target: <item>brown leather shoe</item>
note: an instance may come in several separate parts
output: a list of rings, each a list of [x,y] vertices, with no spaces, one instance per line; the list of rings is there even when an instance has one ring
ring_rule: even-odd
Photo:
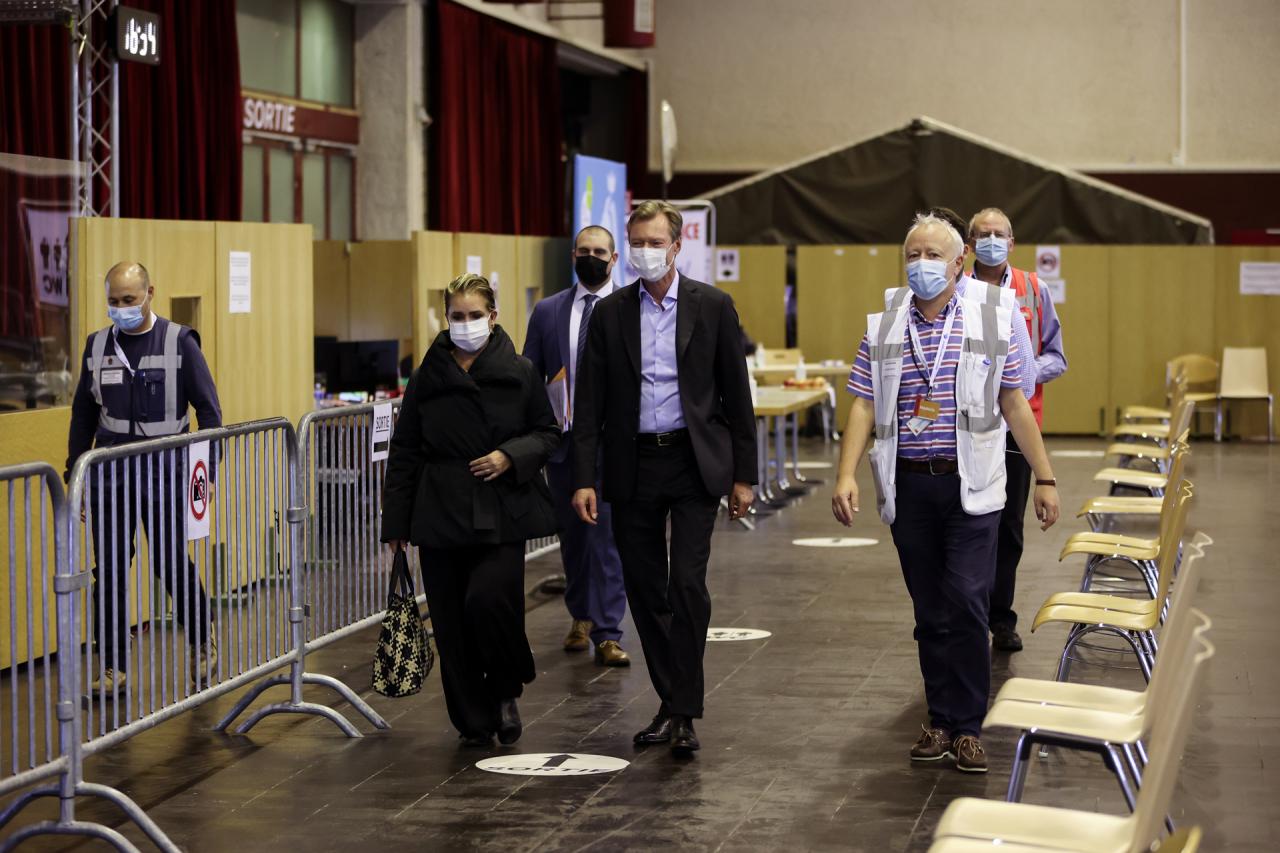
[[[984,750],[978,737],[971,735],[960,735],[954,739],[954,751],[956,762],[956,769],[967,773],[988,773],[988,765]]]
[[[952,754],[952,741],[949,733],[939,728],[927,728],[922,725],[922,734],[910,750],[910,757],[912,761],[920,761],[924,762],[941,760]]]
[[[607,640],[602,642],[596,647],[595,658],[595,665],[613,667],[629,667],[631,663],[628,655],[617,641]]]
[[[586,620],[574,620],[571,628],[564,641],[564,650],[569,651],[584,651],[591,648],[590,633],[593,627],[593,623]]]

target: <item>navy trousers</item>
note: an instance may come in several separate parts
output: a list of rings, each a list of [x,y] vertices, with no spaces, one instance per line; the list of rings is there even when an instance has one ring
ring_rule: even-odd
[[[592,621],[591,639],[594,645],[609,640],[619,641],[622,635],[621,623],[625,615],[627,602],[621,561],[615,543],[612,527],[612,511],[609,503],[598,501],[598,524],[594,526],[581,522],[571,504],[573,495],[572,452],[571,447],[564,461],[547,463],[548,482],[552,494],[559,531],[561,557],[566,577],[565,603],[572,619]],[[601,495],[601,487],[597,482],[597,496]],[[572,442],[571,432],[564,440]]]
[[[959,474],[934,475],[903,472],[897,472],[896,519],[891,528],[907,587],[913,602],[916,626],[914,631],[932,727],[944,729],[954,735],[978,735],[987,709],[991,669],[988,630],[989,597],[994,577],[999,511],[977,516],[967,514],[961,506]]]
[[[1033,472],[1010,432],[1007,437],[1006,464],[1006,504],[1000,518],[997,552],[996,573],[990,598],[989,624],[992,631],[1003,628],[1015,630],[1017,622],[1017,614],[1013,607],[1016,585],[1016,574],[1024,549],[1024,521]]]

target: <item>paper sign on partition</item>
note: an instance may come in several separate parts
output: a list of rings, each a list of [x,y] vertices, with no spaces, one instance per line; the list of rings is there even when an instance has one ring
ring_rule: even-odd
[[[373,416],[372,445],[371,462],[386,460],[389,455],[389,446],[394,426],[393,403],[375,405]]]
[[[242,251],[230,251],[229,256],[229,313],[251,313],[251,253]]]
[[[570,422],[570,415],[569,394],[566,370],[563,366],[553,379],[547,383],[547,392],[552,410],[562,431],[566,430]]]
[[[210,533],[211,480],[209,465],[209,441],[193,443],[188,449],[188,455],[186,499],[187,510],[186,519],[187,541],[194,541],[207,538]]]

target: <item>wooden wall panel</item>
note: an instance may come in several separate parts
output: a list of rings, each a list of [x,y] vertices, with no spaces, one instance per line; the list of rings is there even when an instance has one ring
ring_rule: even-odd
[[[350,244],[349,283],[347,309],[350,320],[350,340],[395,340],[400,342],[400,357],[411,355],[413,348],[414,247],[412,241],[368,241]]]
[[[454,276],[454,235],[449,232],[414,232],[411,238],[413,245],[414,282],[412,299],[413,337],[416,363],[420,362],[429,346],[447,325],[443,309],[443,292]]]
[[[349,279],[350,258],[348,252],[348,244],[344,241],[326,241],[313,241],[313,271],[314,335],[319,336],[330,336],[342,341],[350,340],[349,301],[350,288]]]
[[[1045,417],[1043,428],[1046,433],[1088,434],[1101,432],[1113,419],[1112,408],[1109,404],[1109,375],[1112,368],[1108,330],[1110,326],[1111,253],[1106,246],[1062,246],[1062,268],[1067,300],[1055,306],[1063,328],[1064,349],[1068,364],[1068,373],[1045,386]],[[1032,264],[1031,252],[1027,252],[1025,263],[1024,269]]]
[[[1163,405],[1165,363],[1172,357],[1188,353],[1200,353],[1220,358],[1213,317],[1215,309],[1213,249],[1207,247],[1117,246],[1108,248],[1111,257],[1109,338],[1111,369],[1109,378],[1111,418],[1116,408],[1129,404]]]
[[[517,240],[516,236],[467,233],[454,234],[454,277],[467,272],[467,261],[469,257],[480,257],[481,274],[486,277],[495,288],[498,304],[498,322],[513,340],[518,351],[523,343],[523,330],[520,326],[521,308],[519,302],[523,297],[518,293]]]
[[[552,238],[521,236],[515,238],[517,255],[516,300],[517,315],[513,322],[507,314],[511,326],[504,325],[515,341],[518,352],[522,350],[533,306],[544,297],[555,293],[573,284],[571,252],[572,244],[568,238]]]
[[[719,246],[718,249],[736,249],[739,254],[740,279],[736,282],[720,281],[715,284],[733,297],[740,321],[750,338],[766,348],[779,349],[786,347],[786,326],[785,305],[787,248],[783,246]]]
[[[85,340],[93,331],[107,327],[105,281],[106,272],[117,262],[133,259],[146,267],[155,288],[154,309],[160,316],[168,316],[172,297],[195,297],[201,300],[200,334],[203,347],[216,383],[219,378],[212,354],[217,335],[218,318],[213,260],[214,244],[214,224],[209,222],[98,218],[74,219],[76,257],[72,340],[76,347],[73,372],[78,380],[80,361]]]
[[[224,422],[232,423],[282,415],[296,423],[300,416],[313,408],[314,360],[313,254],[311,225],[239,223],[216,223],[215,262],[219,324],[216,355]],[[251,312],[230,314],[229,253],[234,250],[251,252]]]
[[[797,312],[797,343],[808,362],[835,358],[852,362],[866,330],[866,316],[883,309],[885,289],[902,284],[903,270],[901,248],[897,246],[825,246],[801,246],[796,248]],[[843,429],[851,402],[850,395],[839,387],[837,393],[839,423]]]
[[[1244,247],[1224,246],[1212,249],[1214,258],[1216,359],[1221,360],[1223,347],[1266,347],[1268,357],[1268,378],[1273,395],[1280,395],[1280,296],[1242,295],[1239,289],[1239,265],[1243,262],[1280,262],[1280,247]],[[1265,436],[1267,427],[1265,403],[1234,402],[1228,404],[1229,426],[1233,434],[1249,436]]]

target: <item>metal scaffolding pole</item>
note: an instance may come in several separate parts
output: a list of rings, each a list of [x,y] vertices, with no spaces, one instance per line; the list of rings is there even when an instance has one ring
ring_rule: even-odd
[[[72,50],[72,156],[83,167],[78,180],[78,211],[81,216],[119,216],[119,171],[118,150],[119,92],[118,65],[109,48],[109,17],[119,0],[80,0],[80,11],[71,28]]]

